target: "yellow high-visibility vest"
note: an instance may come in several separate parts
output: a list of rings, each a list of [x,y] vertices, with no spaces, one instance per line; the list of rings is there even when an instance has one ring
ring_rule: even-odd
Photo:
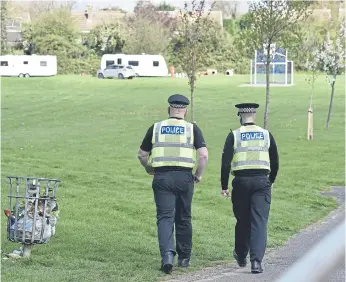
[[[191,168],[195,166],[196,159],[195,158],[194,141],[193,124],[186,121],[172,118],[154,124],[152,141],[153,147],[151,152],[150,161],[152,167],[177,166]]]
[[[241,126],[238,130],[233,131],[234,137],[234,153],[233,158],[231,162],[231,173],[233,174],[234,171],[250,169],[265,169],[270,171],[270,162],[269,155],[270,139],[269,132],[261,127],[254,125],[250,125],[246,126]]]

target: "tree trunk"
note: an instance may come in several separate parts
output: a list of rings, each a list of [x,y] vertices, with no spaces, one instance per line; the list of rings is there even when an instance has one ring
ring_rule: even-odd
[[[190,81],[190,85],[191,101],[191,123],[195,122],[194,121],[194,92],[195,88],[196,70],[196,65],[195,52],[193,52],[192,59],[192,77]]]
[[[334,92],[335,82],[336,77],[334,77],[334,80],[331,85],[332,90],[330,102],[328,114],[326,126],[326,130],[328,130],[330,121],[331,114],[333,101],[334,96]]]
[[[195,122],[194,121],[194,82],[193,82],[190,89],[191,93],[191,123]]]
[[[312,108],[312,103],[314,90],[314,86],[312,86],[312,89],[310,99],[310,104],[309,108]]]
[[[270,61],[267,60],[266,67],[266,103],[265,107],[264,122],[264,129],[268,129],[269,112],[270,94]]]

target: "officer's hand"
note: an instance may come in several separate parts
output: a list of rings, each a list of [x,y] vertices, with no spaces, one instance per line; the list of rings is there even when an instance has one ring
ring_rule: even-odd
[[[201,182],[202,178],[202,176],[200,176],[194,175],[194,182],[197,183]]]
[[[146,172],[150,175],[154,175],[154,170],[152,166],[151,165],[147,165],[145,168]]]
[[[226,190],[221,190],[221,195],[225,197],[229,197],[229,190],[228,189]]]

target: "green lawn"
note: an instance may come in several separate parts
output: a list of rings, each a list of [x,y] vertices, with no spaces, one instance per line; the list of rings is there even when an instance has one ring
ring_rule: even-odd
[[[189,94],[186,79],[156,78],[128,80],[100,80],[96,78],[77,76],[59,76],[51,78],[32,78],[28,79],[2,78],[2,208],[8,208],[6,175],[18,175],[60,178],[64,181],[57,193],[61,210],[56,235],[47,245],[34,246],[31,260],[2,260],[2,281],[60,281],[157,281],[164,276],[159,270],[160,260],[156,234],[156,219],[151,180],[137,160],[137,150],[148,128],[154,122],[167,117],[167,96],[176,93]],[[269,222],[269,248],[281,244],[300,229],[324,216],[336,206],[333,200],[321,197],[319,192],[328,189],[330,185],[344,185],[345,90],[344,77],[338,78],[330,128],[326,133],[324,128],[329,104],[330,88],[322,75],[317,81],[314,103],[314,141],[306,141],[309,88],[303,76],[295,75],[295,86],[286,88],[272,87],[269,127],[277,142],[280,156],[280,171],[274,186],[271,212]],[[258,124],[263,126],[263,114],[266,88],[256,88],[236,87],[249,81],[249,76],[219,77],[200,77],[196,94],[196,120],[203,132],[209,148],[209,163],[202,183],[196,187],[193,205],[193,254],[191,271],[207,266],[232,261],[234,220],[230,200],[220,196],[220,159],[225,139],[230,128],[235,129],[239,124],[234,105],[240,102],[251,101],[259,103]],[[9,252],[18,249],[18,245],[7,241],[5,230],[6,217],[2,213],[2,251]]]

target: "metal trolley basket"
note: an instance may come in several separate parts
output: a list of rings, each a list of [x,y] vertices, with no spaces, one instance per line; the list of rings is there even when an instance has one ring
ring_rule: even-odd
[[[24,245],[23,256],[30,256],[30,250],[32,245],[37,244],[43,244],[48,242],[55,234],[55,228],[57,223],[59,212],[59,208],[55,194],[58,186],[61,180],[55,179],[31,177],[11,176],[7,176],[9,183],[9,209],[5,210],[5,214],[8,218],[7,223],[7,237],[9,241],[21,243]]]

